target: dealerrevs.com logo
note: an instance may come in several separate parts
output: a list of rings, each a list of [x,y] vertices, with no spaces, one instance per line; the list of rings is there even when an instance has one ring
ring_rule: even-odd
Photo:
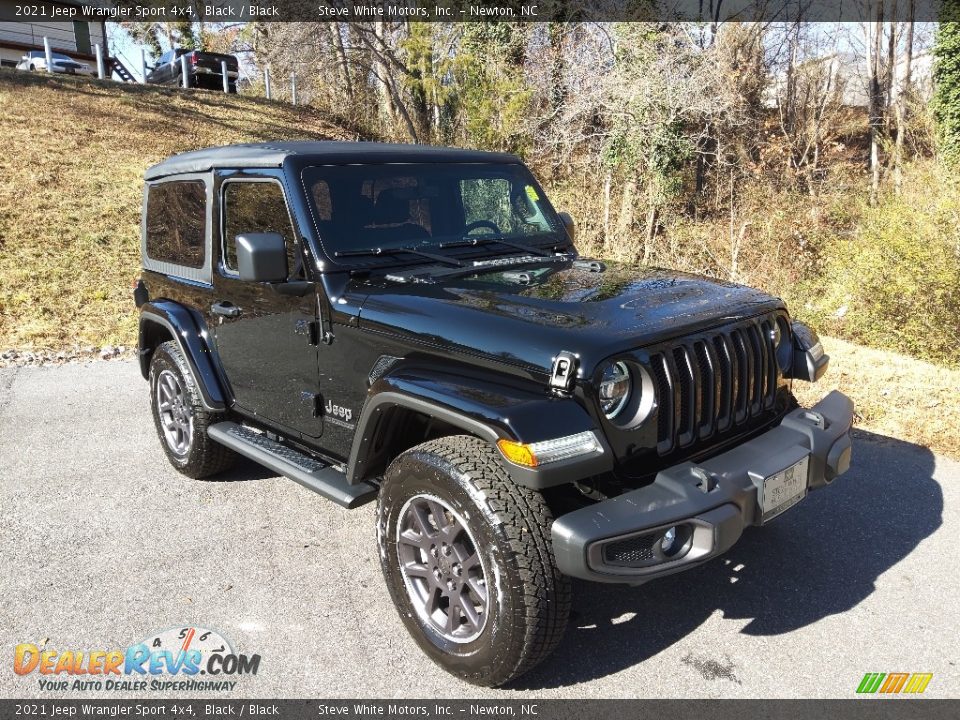
[[[197,627],[180,627],[152,634],[145,640],[122,649],[91,650],[53,649],[31,643],[21,643],[15,647],[13,670],[19,676],[37,676],[40,689],[48,691],[179,691],[232,691],[237,684],[236,676],[257,674],[261,658],[259,654],[247,655],[236,653],[229,641],[216,631]]]

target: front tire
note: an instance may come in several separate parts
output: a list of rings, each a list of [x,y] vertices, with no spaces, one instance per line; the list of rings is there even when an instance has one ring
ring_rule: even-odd
[[[169,461],[182,474],[195,479],[207,477],[228,469],[237,458],[234,452],[210,438],[206,431],[209,426],[224,419],[220,414],[208,412],[204,407],[192,373],[180,348],[174,341],[168,341],[157,347],[151,359],[149,377],[152,412],[158,436]]]
[[[549,535],[553,516],[539,493],[513,483],[496,451],[487,443],[471,436],[458,436],[427,442],[402,454],[388,468],[378,499],[377,523],[381,565],[390,594],[407,629],[426,654],[447,671],[471,683],[486,686],[499,686],[532,669],[553,651],[563,636],[570,609],[570,580],[557,571]]]

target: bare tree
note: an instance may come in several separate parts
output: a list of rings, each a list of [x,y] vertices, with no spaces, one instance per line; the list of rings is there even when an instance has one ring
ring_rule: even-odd
[[[882,61],[882,47],[884,35],[884,2],[876,2],[874,19],[867,24],[867,54],[868,100],[870,143],[870,169],[871,175],[870,200],[872,204],[876,203],[879,190],[881,166],[880,161],[880,145],[883,134],[886,114],[884,104],[883,79],[885,74]]]

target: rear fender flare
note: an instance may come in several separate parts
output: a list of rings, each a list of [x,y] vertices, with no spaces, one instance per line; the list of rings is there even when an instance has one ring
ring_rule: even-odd
[[[198,327],[197,322],[189,311],[181,305],[171,301],[162,300],[145,303],[141,308],[139,331],[139,357],[141,373],[146,380],[149,374],[150,359],[155,346],[149,341],[152,327],[163,327],[180,348],[186,359],[205,408],[210,411],[221,412],[227,409],[226,398],[216,369],[205,326]]]

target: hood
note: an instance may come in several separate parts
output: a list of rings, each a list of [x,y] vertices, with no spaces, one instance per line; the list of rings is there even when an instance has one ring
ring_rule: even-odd
[[[583,368],[589,369],[616,352],[643,346],[784,307],[780,300],[752,288],[674,271],[608,264],[605,270],[594,271],[568,261],[550,261],[445,278],[441,273],[425,282],[395,282],[382,278],[352,281],[348,292],[366,295],[360,307],[359,326],[422,341],[441,347],[549,371],[554,356],[564,350],[579,354]]]

